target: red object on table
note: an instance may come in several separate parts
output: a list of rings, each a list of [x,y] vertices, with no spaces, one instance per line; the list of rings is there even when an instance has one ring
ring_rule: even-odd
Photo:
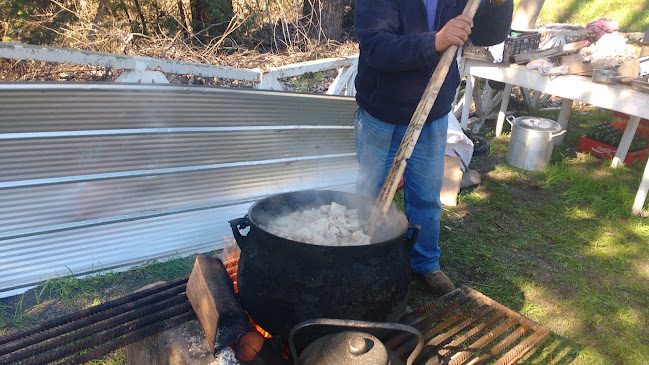
[[[618,147],[611,146],[595,140],[582,136],[579,143],[578,148],[583,151],[588,152],[594,155],[605,158],[612,159],[614,158]],[[633,152],[628,152],[623,163],[628,165],[645,159],[649,150],[647,149]]]

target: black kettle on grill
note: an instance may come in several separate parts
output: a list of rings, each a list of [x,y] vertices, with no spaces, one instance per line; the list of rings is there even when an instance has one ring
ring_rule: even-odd
[[[396,323],[371,322],[351,320],[331,319],[321,318],[302,322],[293,327],[288,340],[295,365],[402,365],[403,363],[395,353],[388,348],[375,336],[355,329],[386,330],[393,330],[407,332],[417,337],[418,343],[408,358],[406,364],[411,365],[419,354],[423,346],[423,334],[412,326]],[[327,335],[319,338],[308,345],[298,357],[295,345],[295,336],[298,331],[309,326],[343,327],[349,329],[342,332]]]

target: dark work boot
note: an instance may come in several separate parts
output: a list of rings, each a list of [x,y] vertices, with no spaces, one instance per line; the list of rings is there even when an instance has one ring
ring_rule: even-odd
[[[455,287],[453,283],[445,273],[440,270],[435,271],[424,275],[421,274],[415,275],[423,280],[429,289],[432,294],[438,297],[453,291]]]

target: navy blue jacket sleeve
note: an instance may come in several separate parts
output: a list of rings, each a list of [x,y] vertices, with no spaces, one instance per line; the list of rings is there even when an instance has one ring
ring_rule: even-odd
[[[421,67],[440,56],[435,49],[435,32],[427,32],[416,34],[399,35],[400,22],[397,1],[391,0],[356,0],[354,26],[360,42],[360,47],[363,51],[363,56],[369,66],[375,69],[383,71],[401,71]]]

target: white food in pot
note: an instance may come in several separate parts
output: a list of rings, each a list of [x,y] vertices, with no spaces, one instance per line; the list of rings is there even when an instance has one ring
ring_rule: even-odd
[[[354,246],[370,244],[370,237],[363,233],[357,209],[348,209],[342,205],[332,202],[332,204],[324,205],[319,208],[310,209],[291,213],[277,218],[269,222],[267,230],[274,235],[295,241],[328,246]]]

